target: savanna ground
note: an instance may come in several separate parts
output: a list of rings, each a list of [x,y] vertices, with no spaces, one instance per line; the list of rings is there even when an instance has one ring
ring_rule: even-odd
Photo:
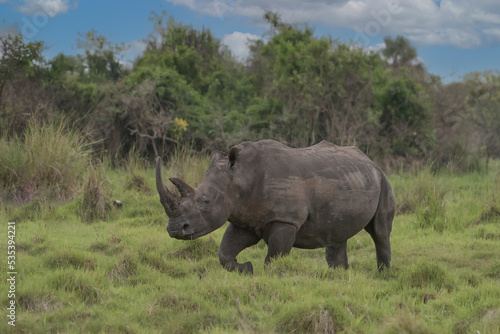
[[[227,272],[218,263],[217,252],[225,227],[198,240],[188,242],[170,239],[165,229],[167,221],[154,187],[154,171],[136,159],[120,170],[96,166],[76,198],[65,204],[32,202],[21,206],[5,205],[0,211],[3,227],[2,249],[6,249],[7,221],[16,221],[17,316],[15,328],[6,324],[7,286],[3,283],[0,294],[4,311],[0,332],[25,333],[59,332],[64,333],[120,332],[135,333],[186,333],[195,332],[218,333],[336,333],[340,332],[433,333],[495,333],[500,331],[500,181],[498,160],[488,175],[481,173],[468,174],[432,173],[427,168],[415,173],[400,173],[389,175],[397,198],[399,215],[395,218],[392,235],[393,267],[387,272],[377,273],[373,242],[364,230],[348,242],[350,270],[328,269],[323,250],[307,250],[293,249],[290,255],[263,267],[267,247],[263,242],[242,252],[239,261],[253,261],[255,270],[253,277]],[[198,183],[208,162],[208,158],[192,158],[170,165],[165,174],[180,175],[193,184]],[[108,201],[115,198],[123,202],[121,210],[105,204],[104,215],[91,219],[82,213],[90,187]],[[91,175],[98,169],[105,174],[104,180],[91,185]],[[7,270],[6,261],[1,261],[0,268],[5,277]],[[96,201],[88,210],[99,206]]]

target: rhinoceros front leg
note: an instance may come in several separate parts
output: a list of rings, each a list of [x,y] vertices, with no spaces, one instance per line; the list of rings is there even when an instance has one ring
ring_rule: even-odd
[[[264,238],[268,245],[268,253],[266,257],[265,262],[267,264],[274,258],[280,256],[285,256],[289,254],[295,242],[297,231],[296,227],[290,224],[276,222],[271,225],[267,230]]]
[[[230,223],[222,239],[219,250],[219,261],[224,268],[230,271],[238,270],[241,273],[253,274],[253,267],[250,261],[242,264],[237,262],[236,258],[239,253],[246,248],[256,244],[261,238],[259,237],[253,232],[249,230],[241,228],[231,223]]]

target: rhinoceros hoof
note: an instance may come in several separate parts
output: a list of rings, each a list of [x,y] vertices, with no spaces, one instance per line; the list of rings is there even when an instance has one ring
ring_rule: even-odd
[[[238,269],[239,269],[240,273],[251,275],[253,275],[253,266],[251,262],[247,262],[242,264],[241,264]]]

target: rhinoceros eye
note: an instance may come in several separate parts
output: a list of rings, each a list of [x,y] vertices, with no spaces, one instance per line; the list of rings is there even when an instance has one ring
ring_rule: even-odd
[[[206,196],[202,196],[196,200],[197,204],[202,205],[200,206],[205,206],[210,204],[210,198],[209,200]]]

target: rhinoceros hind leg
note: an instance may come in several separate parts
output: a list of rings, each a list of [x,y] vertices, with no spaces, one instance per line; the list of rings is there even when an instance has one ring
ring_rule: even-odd
[[[239,253],[246,248],[255,244],[261,239],[255,234],[249,230],[241,228],[231,223],[230,223],[222,239],[219,250],[219,261],[224,268],[230,271],[239,271],[240,273],[253,274],[253,265],[249,262],[241,264],[237,262],[236,258]]]
[[[390,235],[381,235],[377,234],[374,228],[374,222],[372,221],[365,229],[371,236],[375,244],[377,261],[378,270],[381,271],[384,269],[389,269],[390,267],[391,256]]]
[[[348,269],[347,246],[347,240],[346,242],[333,245],[326,248],[326,260],[329,266],[333,268],[342,267],[345,269]]]
[[[395,214],[395,203],[394,194],[388,181],[384,178],[381,185],[381,193],[377,210],[373,218],[365,228],[365,229],[371,236],[375,244],[378,270],[389,269],[390,267],[391,256],[390,235],[392,228],[393,219]]]
[[[384,269],[389,269],[390,267],[391,255],[391,250],[389,236],[386,237],[374,238],[373,239],[375,244],[376,250],[377,262],[378,270],[381,271]]]

